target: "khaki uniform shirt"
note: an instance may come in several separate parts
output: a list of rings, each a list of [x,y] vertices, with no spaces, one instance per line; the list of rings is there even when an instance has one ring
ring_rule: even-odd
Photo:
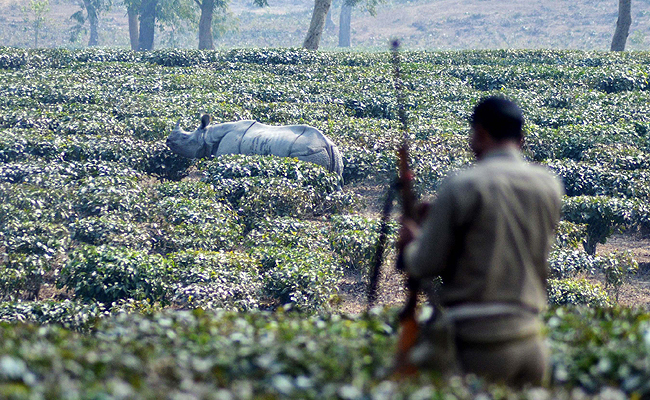
[[[413,277],[418,278],[441,276],[443,281],[439,294],[443,306],[489,302],[521,305],[527,310],[541,311],[546,305],[547,258],[560,215],[563,188],[559,180],[544,168],[526,163],[517,149],[499,149],[487,154],[471,168],[448,178],[441,186],[418,236],[405,250],[406,271]]]

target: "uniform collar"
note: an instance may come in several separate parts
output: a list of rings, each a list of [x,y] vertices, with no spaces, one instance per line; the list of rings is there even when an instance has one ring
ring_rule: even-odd
[[[523,161],[523,156],[520,150],[510,146],[506,146],[508,147],[503,147],[492,150],[484,155],[481,161],[485,161],[498,158],[505,158],[513,160],[519,160]]]

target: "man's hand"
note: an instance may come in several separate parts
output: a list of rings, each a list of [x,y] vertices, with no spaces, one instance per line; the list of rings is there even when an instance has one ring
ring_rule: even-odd
[[[417,223],[413,220],[409,218],[403,218],[401,222],[401,228],[399,233],[398,244],[397,242],[399,251],[401,251],[412,241],[419,235],[420,228]]]
[[[402,218],[400,232],[398,242],[398,250],[402,251],[404,247],[418,236],[420,231],[420,227],[426,218],[431,204],[427,202],[424,202],[417,205],[415,209],[415,220],[410,218]]]

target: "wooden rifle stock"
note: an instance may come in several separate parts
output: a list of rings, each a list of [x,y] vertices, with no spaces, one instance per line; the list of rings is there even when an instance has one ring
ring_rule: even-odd
[[[395,191],[399,188],[402,204],[404,217],[409,219],[416,220],[416,201],[412,188],[412,173],[409,168],[408,161],[408,139],[409,139],[404,97],[400,75],[399,46],[399,41],[395,40],[392,44],[395,87],[397,98],[399,118],[404,139],[398,151],[398,157],[399,165],[397,182],[391,186],[387,194],[383,209],[379,241],[376,249],[373,267],[371,273],[368,294],[368,311],[372,306],[376,298],[377,284],[388,230],[387,226]],[[394,373],[404,376],[411,375],[416,372],[415,366],[409,362],[408,357],[410,350],[414,346],[419,335],[419,329],[416,319],[417,298],[419,287],[419,282],[408,277],[407,282],[408,298],[406,304],[399,317],[400,330],[397,347],[396,361],[394,367]],[[397,257],[397,269],[404,271],[403,254],[401,250]]]
[[[416,320],[417,300],[419,288],[419,282],[413,278],[407,277],[407,300],[405,305],[399,315],[399,324],[401,329],[398,338],[396,359],[395,361],[394,372],[399,375],[404,376],[412,375],[416,373],[416,368],[408,359],[409,353],[415,344],[419,335],[419,327]],[[405,142],[401,147],[398,152],[400,167],[399,166],[400,176],[400,188],[404,217],[413,220],[417,220],[415,209],[416,205],[415,197],[412,188],[412,174],[408,166],[408,150]],[[405,272],[403,248],[397,255],[397,269]]]
[[[412,188],[412,182],[413,176],[408,163],[409,158],[408,149],[409,133],[405,105],[405,99],[402,85],[399,54],[399,40],[392,43],[395,90],[397,95],[399,117],[404,138],[401,146],[398,151],[399,165],[399,184],[403,210],[403,217],[414,221],[418,219],[416,215],[416,200]],[[416,319],[417,299],[419,288],[419,282],[407,276],[407,301],[399,316],[400,333],[398,339],[394,373],[403,376],[416,374],[416,368],[409,360],[409,354],[416,342],[419,335],[419,327]],[[403,248],[399,250],[397,258],[397,269],[405,272]]]

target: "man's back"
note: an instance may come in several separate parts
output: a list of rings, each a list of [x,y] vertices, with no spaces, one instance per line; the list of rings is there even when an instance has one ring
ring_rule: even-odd
[[[559,181],[543,168],[525,163],[518,152],[513,150],[502,150],[490,153],[473,168],[451,178],[446,188],[455,204],[454,213],[455,235],[457,239],[453,245],[451,258],[441,276],[447,283],[442,293],[442,304],[451,305],[466,302],[496,302],[519,303],[537,311],[546,304],[545,282],[547,275],[547,263],[546,259],[560,212],[562,189]]]

